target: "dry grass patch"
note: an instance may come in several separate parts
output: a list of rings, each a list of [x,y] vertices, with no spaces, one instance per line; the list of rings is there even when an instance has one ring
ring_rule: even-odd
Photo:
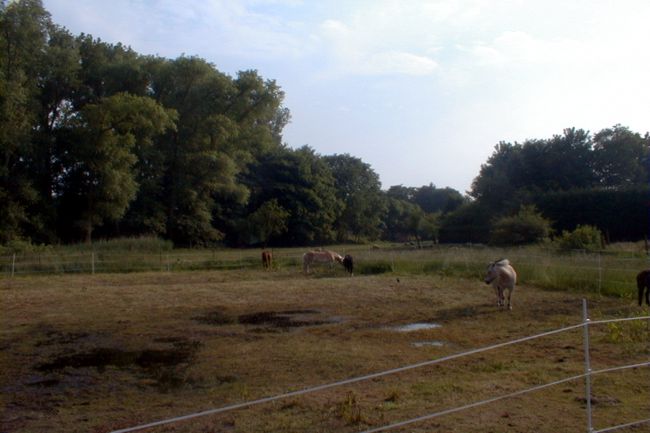
[[[404,366],[581,322],[581,296],[574,293],[550,292],[524,286],[516,289],[513,312],[496,309],[493,292],[479,280],[426,276],[368,276],[349,278],[325,272],[307,277],[293,270],[268,271],[234,271],[82,276],[27,277],[0,281],[1,312],[0,327],[2,409],[3,431],[104,432]],[[298,397],[154,429],[161,432],[355,432],[427,414],[581,373],[583,369],[581,329],[522,344]],[[402,431],[484,432],[489,431],[582,431],[585,427],[583,382],[578,382],[410,426]],[[595,420],[600,428],[637,419],[650,411],[650,368],[601,376],[594,380]],[[648,360],[650,353],[647,322],[614,326],[592,329],[592,356],[595,369]],[[590,296],[591,317],[622,317],[644,313],[630,301]],[[399,333],[393,328],[414,323],[437,324],[441,327]]]

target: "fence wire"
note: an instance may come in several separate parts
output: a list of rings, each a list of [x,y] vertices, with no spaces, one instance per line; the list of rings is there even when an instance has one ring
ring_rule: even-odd
[[[340,386],[352,384],[440,363],[529,341],[548,336],[580,328],[601,324],[634,320],[650,320],[650,316],[635,317],[619,319],[608,319],[591,322],[587,321],[582,323],[561,328],[464,352],[384,371],[317,386],[259,399],[207,410],[176,417],[128,428],[113,431],[110,433],[127,433],[202,417],[254,406],[279,400],[308,394]],[[486,404],[536,391],[559,384],[580,379],[592,375],[607,373],[626,369],[650,366],[650,362],[616,367],[589,372],[519,391],[513,393],[423,416],[400,422],[395,424],[361,432],[366,433],[379,432],[399,427]]]

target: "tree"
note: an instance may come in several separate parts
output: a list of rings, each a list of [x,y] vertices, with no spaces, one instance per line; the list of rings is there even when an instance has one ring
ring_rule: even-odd
[[[32,139],[38,115],[38,74],[46,47],[49,29],[51,25],[50,17],[43,7],[41,2],[36,0],[22,0],[0,5],[0,198],[3,210],[0,214],[0,243],[23,237],[24,231],[36,219],[31,208],[38,200],[38,192],[35,184],[34,173],[29,167],[29,160],[34,152]]]
[[[328,164],[334,178],[334,183],[337,197],[344,205],[342,213],[335,223],[335,228],[337,232],[337,240],[344,241],[353,238],[358,242],[361,238],[372,239],[377,239],[381,233],[383,217],[386,211],[386,206],[381,193],[379,177],[368,164],[364,163],[361,159],[345,154],[324,157],[324,161]]]
[[[77,225],[83,230],[85,242],[90,242],[94,228],[110,220],[119,220],[136,194],[137,185],[133,168],[136,162],[136,156],[133,151],[136,145],[150,142],[151,138],[174,126],[173,117],[152,99],[124,94],[118,94],[101,100],[96,104],[88,104],[81,110],[80,115],[71,121],[69,139],[65,153],[63,174],[60,180],[60,188],[57,192],[63,209],[67,209],[71,220],[77,221]]]
[[[639,133],[634,133],[627,128],[620,125],[616,125],[612,128],[603,129],[594,136],[594,149],[595,171],[599,184],[607,188],[627,188],[647,184],[648,178],[648,172],[643,164],[647,164],[650,142],[649,137],[643,138]]]
[[[456,209],[466,201],[459,192],[451,188],[436,188],[431,182],[429,185],[425,185],[416,189],[411,200],[415,203],[418,204],[423,211],[428,214],[436,213],[440,212],[445,213],[450,212]]]
[[[248,215],[248,224],[250,233],[261,242],[265,249],[269,241],[272,237],[284,234],[287,230],[287,222],[290,216],[289,212],[284,209],[278,202],[275,198],[263,203],[257,210]]]
[[[421,220],[424,216],[422,209],[417,205],[404,200],[389,196],[387,198],[388,209],[385,219],[385,227],[384,238],[396,241],[404,241],[414,239],[419,241],[420,237],[418,232]]]
[[[260,157],[245,177],[245,181],[251,191],[249,209],[256,209],[269,200],[276,199],[279,205],[289,213],[287,224],[289,230],[282,240],[285,244],[296,245],[327,243],[335,239],[334,225],[341,214],[343,204],[336,196],[335,181],[329,168],[321,156],[315,153],[313,149],[306,146],[295,150],[281,148]]]

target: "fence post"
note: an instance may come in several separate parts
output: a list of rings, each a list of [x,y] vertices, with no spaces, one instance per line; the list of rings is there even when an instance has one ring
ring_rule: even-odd
[[[91,256],[91,272],[93,276],[95,273],[95,255],[94,251],[92,251]]]
[[[583,317],[584,349],[585,371],[585,390],[586,398],[587,420],[587,433],[593,433],[592,418],[591,395],[591,370],[589,348],[589,329],[588,327],[589,321],[587,309],[587,303],[586,299],[583,299]]]
[[[601,294],[602,282],[602,257],[600,252],[598,252],[598,268],[599,272],[598,285],[598,292],[599,296]]]
[[[11,278],[13,278],[15,273],[15,269],[16,253],[13,253],[12,260],[11,274]]]

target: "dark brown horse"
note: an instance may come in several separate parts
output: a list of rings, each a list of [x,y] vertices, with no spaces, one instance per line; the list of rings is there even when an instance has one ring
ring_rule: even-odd
[[[343,260],[343,264],[346,270],[349,274],[351,276],[353,275],[353,271],[354,265],[352,256],[348,254],[346,254]]]
[[[645,292],[645,296],[646,304],[650,306],[650,270],[644,270],[638,273],[637,278],[636,276],[637,281],[638,293],[638,301],[640,307],[642,304],[644,290]]]
[[[262,262],[264,269],[270,269],[272,265],[272,253],[269,251],[263,251],[262,254]]]

